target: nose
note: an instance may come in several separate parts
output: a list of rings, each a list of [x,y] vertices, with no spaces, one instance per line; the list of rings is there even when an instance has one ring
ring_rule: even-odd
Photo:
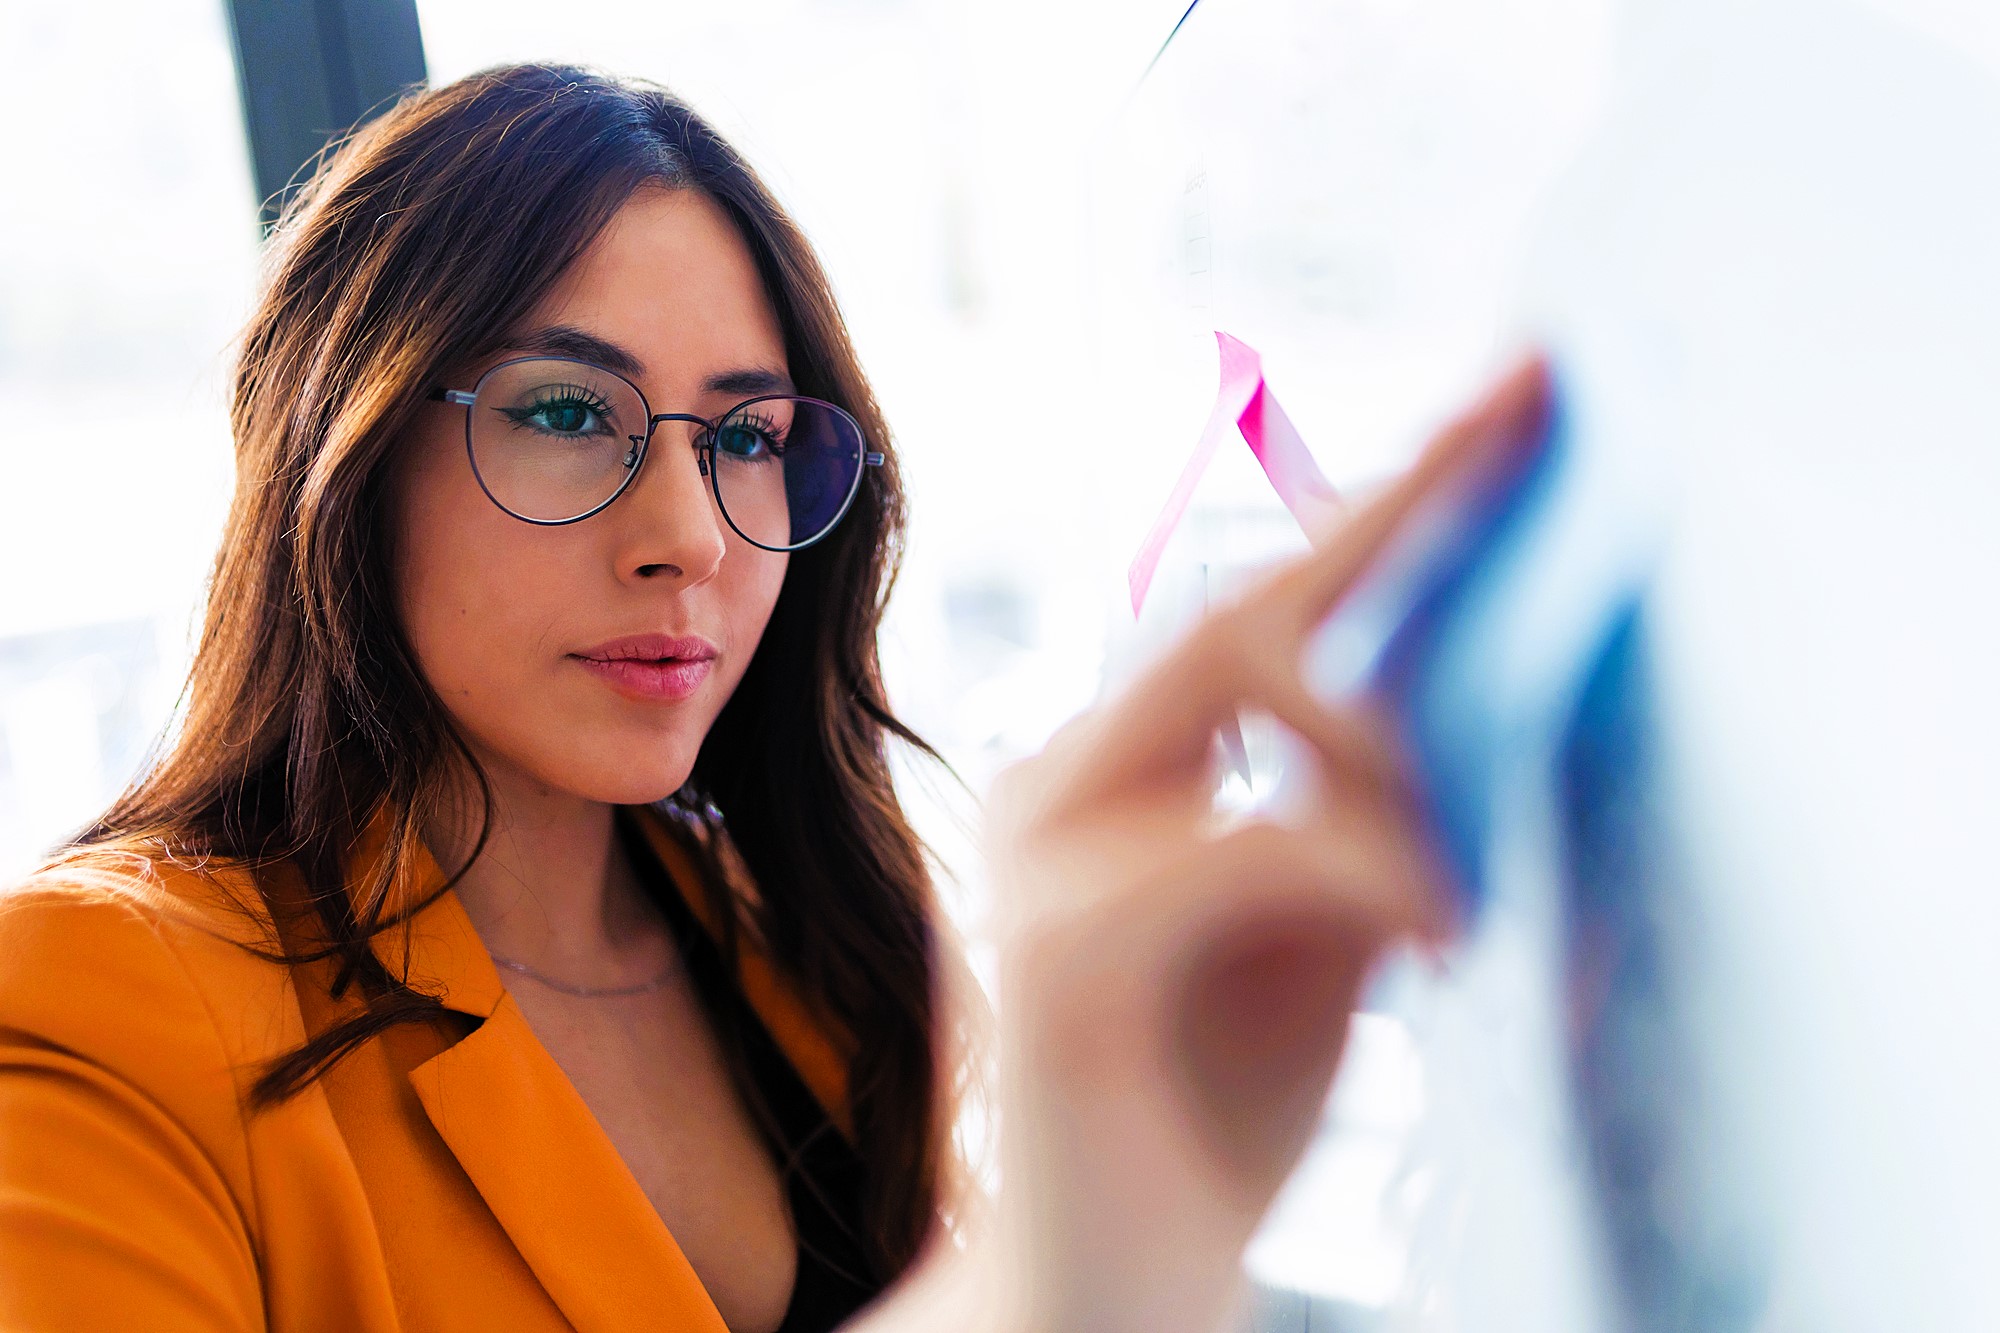
[[[663,420],[655,430],[639,473],[628,492],[607,513],[619,515],[621,530],[620,573],[640,578],[669,577],[695,586],[714,576],[726,550],[724,523],[707,478],[702,473],[690,423]]]

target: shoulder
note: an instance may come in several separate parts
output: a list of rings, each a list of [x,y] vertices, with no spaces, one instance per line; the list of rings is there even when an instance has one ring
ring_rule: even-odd
[[[180,866],[140,851],[95,848],[66,855],[0,894],[0,1229],[0,1322],[55,1310],[72,1319],[95,1311],[94,1327],[262,1327],[258,1254],[271,1216],[260,1207],[259,1177],[297,1120],[253,1118],[247,1095],[268,1059],[300,1026],[285,967],[247,948],[269,929],[244,910],[260,899],[254,879]]]
[[[301,1025],[289,989],[289,968],[274,958],[275,938],[254,877],[244,870],[181,865],[156,852],[135,848],[91,848],[72,851],[0,894],[0,1025],[7,1041],[45,1045],[95,1063],[111,1074],[152,1089],[189,1088],[236,1096],[256,1077],[256,1066],[299,1040]]]

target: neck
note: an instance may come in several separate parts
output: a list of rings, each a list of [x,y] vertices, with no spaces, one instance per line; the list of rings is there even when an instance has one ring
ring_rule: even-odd
[[[559,791],[490,762],[485,765],[492,794],[492,819],[486,843],[454,888],[489,951],[564,976],[588,979],[627,965],[641,966],[660,956],[666,937],[614,835],[614,807]],[[467,863],[478,839],[481,813],[473,785],[451,815],[425,830],[426,842],[446,871]]]

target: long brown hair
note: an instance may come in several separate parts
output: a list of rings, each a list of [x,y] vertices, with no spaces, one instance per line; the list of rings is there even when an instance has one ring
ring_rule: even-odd
[[[940,945],[925,857],[890,785],[889,737],[931,752],[887,708],[875,639],[899,554],[905,510],[889,436],[813,250],[753,172],[707,123],[664,89],[572,68],[530,65],[496,68],[408,98],[330,152],[285,212],[271,239],[265,283],[242,346],[231,405],[238,478],[178,728],[160,758],[78,842],[84,846],[153,841],[173,855],[288,866],[304,880],[325,946],[283,958],[335,958],[334,994],[358,996],[356,1011],[268,1069],[255,1089],[260,1102],[286,1098],[389,1025],[438,1018],[442,1005],[382,963],[370,940],[414,911],[393,890],[420,847],[420,830],[453,799],[451,774],[478,770],[416,662],[393,608],[390,535],[380,522],[386,477],[400,438],[439,377],[496,350],[633,193],[648,183],[701,191],[726,209],[752,251],[779,317],[798,391],[844,406],[887,458],[829,539],[794,555],[759,650],[709,734],[677,803],[700,853],[733,846],[756,891],[731,895],[716,865],[707,886],[731,952],[747,928],[806,998],[852,1037],[849,1115],[866,1174],[862,1239],[885,1280],[908,1264],[938,1216],[947,1094],[933,1037]],[[344,876],[362,829],[386,813],[389,851],[374,881],[349,893]],[[733,1057],[745,1099],[765,1115]]]

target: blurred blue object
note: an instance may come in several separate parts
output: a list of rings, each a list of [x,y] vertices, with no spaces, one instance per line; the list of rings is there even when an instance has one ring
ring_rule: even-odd
[[[1308,669],[1322,690],[1337,695],[1364,688],[1389,702],[1418,761],[1433,827],[1471,912],[1488,896],[1486,858],[1507,786],[1546,762],[1549,739],[1561,731],[1577,708],[1577,697],[1618,626],[1630,618],[1653,543],[1649,506],[1618,470],[1579,452],[1576,401],[1559,376],[1556,402],[1542,447],[1511,474],[1485,478],[1421,514],[1313,643]]]
[[[1875,14],[1830,0],[1626,4],[1621,69],[1601,132],[1549,204],[1519,298],[1520,332],[1552,350],[1563,400],[1543,462],[1486,506],[1437,513],[1329,625],[1310,665],[1329,694],[1377,687],[1403,718],[1442,845],[1466,887],[1467,934],[1441,983],[1395,996],[1424,1044],[1428,1125],[1411,1147],[1411,1176],[1427,1182],[1402,1305],[1439,1329],[1986,1330],[2000,1326],[1990,1258],[2000,1239],[2000,1083],[1990,1056],[2000,1035],[2000,905],[1989,834],[2000,796],[2000,601],[2000,398],[1991,391],[2000,357],[2000,96],[1990,71]]]

